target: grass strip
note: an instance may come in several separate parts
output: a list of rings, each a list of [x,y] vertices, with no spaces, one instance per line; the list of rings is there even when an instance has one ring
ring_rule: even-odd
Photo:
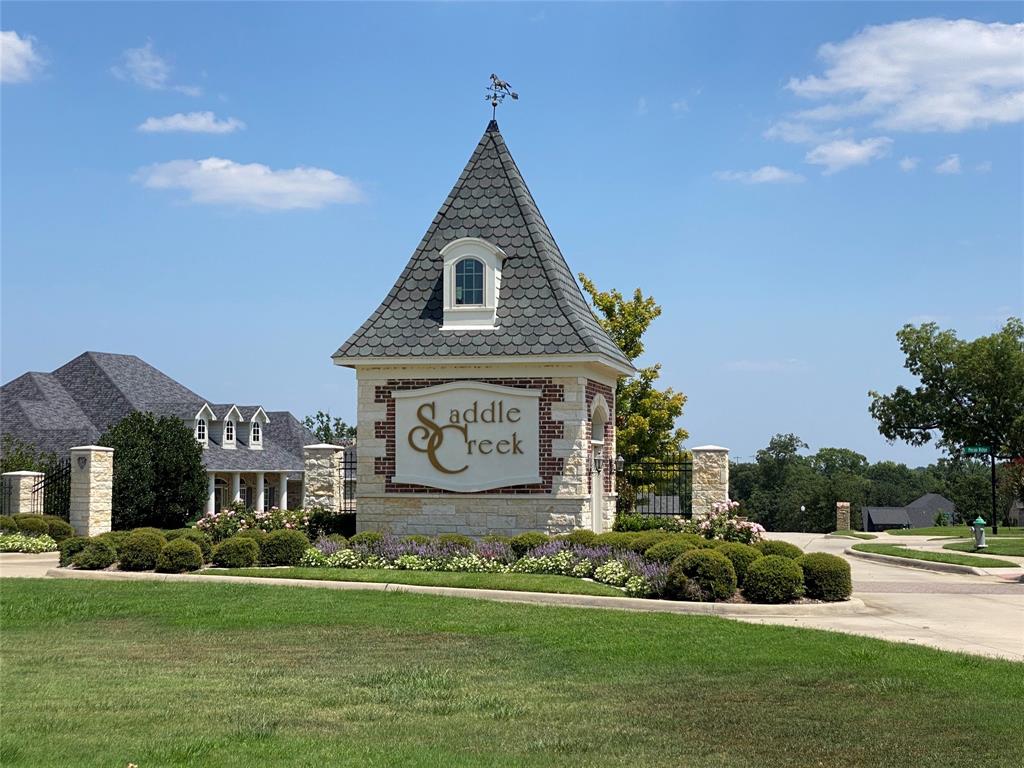
[[[987,555],[1000,555],[1024,557],[1024,538],[990,539],[986,538],[988,546],[985,550],[976,550],[974,540],[955,542],[943,545],[943,549],[966,552],[976,552]]]
[[[878,539],[877,535],[854,530],[838,530],[831,533],[830,535],[835,536],[868,540]]]
[[[986,557],[951,554],[940,552],[909,549],[904,545],[866,543],[853,545],[854,550],[864,552],[887,555],[907,559],[955,564],[983,568],[1020,567],[1015,562]]]
[[[973,537],[972,529],[966,526],[933,526],[922,528],[900,529],[888,529],[885,534],[896,536],[927,536],[964,538]],[[1017,538],[1024,537],[1024,528],[1014,528],[1000,527],[998,537]],[[991,532],[987,530],[986,535],[991,536]]]

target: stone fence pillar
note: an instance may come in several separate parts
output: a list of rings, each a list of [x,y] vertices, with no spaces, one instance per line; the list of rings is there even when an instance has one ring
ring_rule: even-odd
[[[341,480],[340,463],[343,447],[330,444],[315,444],[304,447],[304,458],[303,507],[307,509],[312,506],[320,506],[334,513],[340,511],[341,493]]]
[[[708,516],[711,512],[713,503],[723,502],[729,497],[729,449],[719,446],[707,445],[691,449],[692,459],[692,515],[695,520]]]
[[[9,506],[5,514],[11,515],[20,514],[43,514],[42,498],[37,505],[33,503],[33,486],[44,477],[43,473],[28,470],[3,473],[2,478],[3,487],[2,494],[10,493],[9,500]]]
[[[71,448],[70,509],[70,523],[79,536],[94,536],[111,530],[112,514],[112,494],[114,450],[108,447],[91,445]]]
[[[851,506],[850,502],[840,502],[836,502],[836,530],[851,530]]]

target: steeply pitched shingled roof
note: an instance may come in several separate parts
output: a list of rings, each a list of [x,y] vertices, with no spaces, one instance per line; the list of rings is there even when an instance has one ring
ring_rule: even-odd
[[[469,161],[407,265],[379,307],[333,356],[340,363],[357,363],[362,358],[389,357],[599,354],[620,366],[632,366],[597,321],[556,244],[500,134],[497,124],[491,121]],[[481,331],[440,331],[443,320],[443,260],[439,252],[446,244],[463,237],[482,238],[505,252],[497,310],[497,329]]]

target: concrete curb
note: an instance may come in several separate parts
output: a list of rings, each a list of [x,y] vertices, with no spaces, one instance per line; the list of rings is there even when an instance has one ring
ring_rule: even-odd
[[[903,558],[877,553],[866,552],[855,550],[851,546],[845,550],[844,554],[849,556],[890,565],[940,572],[985,576],[991,575],[988,571],[978,568],[956,564]]]
[[[766,617],[805,617],[865,614],[869,610],[860,599],[854,598],[841,602],[792,605],[757,605],[722,603],[691,603],[649,599],[444,587],[440,587],[374,582],[318,581],[314,580],[216,575],[166,574],[114,571],[86,571],[59,568],[49,570],[45,575],[55,578],[113,581],[151,581],[240,584],[266,586],[289,586],[326,589],[400,592],[516,603],[699,615],[710,615],[735,618]]]

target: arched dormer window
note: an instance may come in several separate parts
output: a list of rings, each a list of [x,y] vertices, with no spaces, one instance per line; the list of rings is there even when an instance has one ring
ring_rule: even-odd
[[[225,422],[224,437],[225,444],[231,443],[232,445],[235,441],[235,426],[233,420],[228,420]]]
[[[205,445],[207,442],[207,421],[201,417],[196,420],[195,433],[195,437],[197,441]]]
[[[442,330],[487,330],[496,328],[497,305],[500,293],[502,265],[505,255],[499,248],[479,238],[461,238],[448,244],[440,251],[443,261],[443,305],[444,313]]]
[[[251,447],[257,447],[262,445],[262,431],[260,421],[253,420],[251,427],[250,441]]]

